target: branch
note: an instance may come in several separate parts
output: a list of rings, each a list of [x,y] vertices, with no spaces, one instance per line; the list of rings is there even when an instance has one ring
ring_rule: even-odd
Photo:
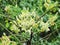
[[[17,26],[18,30],[19,28],[21,32],[21,28],[22,27],[18,26],[18,24],[16,24],[12,21],[15,19],[10,18],[12,17],[1,15],[0,13],[0,17],[1,16],[9,19],[6,19],[10,21],[13,23]],[[17,22],[16,21],[16,23],[17,23]]]
[[[48,39],[47,37],[49,36],[49,37],[54,33],[57,31],[58,31],[58,29],[49,34],[44,37],[43,38],[43,39],[47,38]]]
[[[2,24],[0,23],[1,26],[12,35],[16,38],[19,43],[20,43],[20,40],[11,32]]]

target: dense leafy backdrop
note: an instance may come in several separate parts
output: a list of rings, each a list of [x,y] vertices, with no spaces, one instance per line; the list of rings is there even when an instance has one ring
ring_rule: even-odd
[[[29,39],[31,41],[31,45],[60,45],[60,0],[0,0],[0,45],[23,45],[23,44],[28,42]],[[32,39],[31,36],[31,31],[32,33]]]

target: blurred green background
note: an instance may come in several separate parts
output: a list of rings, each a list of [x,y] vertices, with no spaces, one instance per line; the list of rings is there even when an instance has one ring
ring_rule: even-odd
[[[0,0],[0,45],[25,45],[23,44],[28,45],[60,45],[60,0]]]

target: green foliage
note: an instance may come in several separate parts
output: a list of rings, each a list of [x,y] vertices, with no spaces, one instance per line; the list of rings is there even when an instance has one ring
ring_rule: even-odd
[[[33,35],[31,40],[31,44],[34,45],[60,45],[59,41],[60,43],[60,29],[59,31],[60,27],[60,15],[59,17],[60,13],[60,7],[59,9],[60,5],[60,4],[59,0],[0,0],[0,45],[24,45],[22,44],[27,43],[28,39],[29,41],[31,37],[29,36],[31,36],[31,32],[33,32],[32,35]]]
[[[6,6],[5,9],[6,13],[10,16],[13,17],[20,14],[21,9],[18,7],[10,5]],[[13,15],[14,16],[12,16],[12,15]]]

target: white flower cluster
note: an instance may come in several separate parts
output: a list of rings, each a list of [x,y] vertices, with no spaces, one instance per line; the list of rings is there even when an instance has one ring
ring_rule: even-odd
[[[18,24],[18,26],[20,26],[22,28],[22,30],[24,30],[24,31],[29,32],[29,34],[32,28],[33,30],[41,31],[42,32],[46,31],[47,32],[51,30],[49,28],[52,25],[56,24],[54,22],[57,19],[57,15],[49,17],[49,20],[46,22],[43,21],[43,17],[41,18],[41,20],[38,20],[39,16],[34,11],[33,12],[29,12],[28,10],[24,10],[24,11],[22,11],[22,13],[19,16],[16,16],[16,21],[14,21],[15,22],[15,24]],[[15,28],[16,26],[13,26],[15,28],[15,30],[19,30],[18,28]],[[16,33],[17,31],[15,31]],[[34,29],[34,28],[36,28]],[[16,22],[17,21],[17,22]],[[40,27],[40,28],[39,28]],[[19,31],[18,32],[19,32]]]

